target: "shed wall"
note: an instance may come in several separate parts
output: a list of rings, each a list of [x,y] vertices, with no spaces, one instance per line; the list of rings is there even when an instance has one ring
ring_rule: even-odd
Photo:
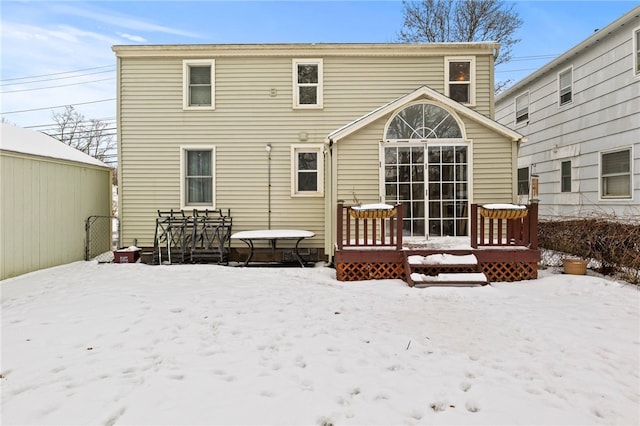
[[[0,169],[2,186],[0,197],[2,209],[0,220],[0,280],[33,271],[84,259],[85,251],[85,220],[92,215],[111,216],[111,171],[106,169],[18,154],[1,152],[0,157]]]

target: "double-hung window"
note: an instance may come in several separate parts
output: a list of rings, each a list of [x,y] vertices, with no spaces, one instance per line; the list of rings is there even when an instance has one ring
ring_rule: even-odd
[[[571,161],[570,160],[566,161],[561,161],[561,192],[571,192],[571,178],[572,180],[571,171]]]
[[[631,148],[613,152],[601,153],[601,194],[602,198],[631,198],[631,193],[632,186],[631,181],[632,177],[631,170]]]
[[[183,60],[183,109],[215,109],[215,60]]]
[[[573,98],[573,84],[572,73],[573,69],[571,67],[562,71],[558,75],[558,82],[559,104],[561,106],[572,102]]]
[[[292,196],[323,196],[324,192],[324,184],[323,179],[324,165],[323,149],[322,145],[293,145],[291,148],[292,177]]]
[[[475,58],[471,57],[465,58],[445,57],[445,95],[456,101],[466,105],[475,105]]]
[[[516,125],[523,124],[527,124],[529,121],[529,92],[526,92],[516,97],[515,102],[515,119]]]
[[[213,208],[215,204],[215,147],[211,146],[204,146],[200,147],[181,147],[181,203],[184,208],[193,207],[206,207]]]
[[[525,167],[517,169],[517,194],[522,195],[529,196],[529,167]]]
[[[294,108],[323,108],[323,59],[295,59],[292,61],[293,69],[293,89],[294,95],[293,104]]]
[[[633,33],[633,46],[634,68],[634,74],[636,77],[640,76],[640,28],[636,28]]]

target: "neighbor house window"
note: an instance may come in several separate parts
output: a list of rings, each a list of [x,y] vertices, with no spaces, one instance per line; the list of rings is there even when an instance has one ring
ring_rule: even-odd
[[[295,108],[322,108],[323,104],[323,63],[322,59],[293,59],[294,105]]]
[[[561,164],[561,192],[571,192],[571,161],[562,161]]]
[[[291,149],[292,177],[292,196],[322,196],[324,192],[323,175],[323,153],[321,145],[294,145]]]
[[[634,67],[634,73],[636,76],[640,76],[640,27],[639,29],[634,30],[634,34],[633,39],[634,43],[633,45]]]
[[[529,119],[529,91],[515,98],[516,120],[516,124],[524,124],[528,123]]]
[[[601,193],[603,198],[631,198],[631,149],[626,149],[621,151],[601,153]]]
[[[215,193],[215,184],[214,180],[215,172],[215,147],[182,147],[181,152],[181,203],[183,207],[214,207]]]
[[[559,101],[559,105],[564,105],[572,102],[573,97],[572,96],[573,92],[572,87],[572,68],[568,68],[558,74],[558,85]]]
[[[454,100],[463,104],[467,104],[471,105],[475,104],[475,58],[463,58],[447,57],[445,60],[445,95]]]
[[[215,60],[185,60],[183,63],[183,109],[213,109],[215,106]]]
[[[529,196],[529,170],[528,166],[523,168],[519,168],[517,172],[518,176],[517,183],[517,195],[524,195]]]

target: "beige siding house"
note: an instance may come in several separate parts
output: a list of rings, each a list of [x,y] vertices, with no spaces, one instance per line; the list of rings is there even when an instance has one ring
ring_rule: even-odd
[[[40,269],[85,259],[85,221],[91,215],[111,216],[111,169],[105,164],[44,134],[1,123],[0,154],[0,280]]]
[[[516,189],[515,160],[521,135],[493,121],[493,61],[499,47],[496,43],[448,43],[444,44],[326,44],[113,46],[118,62],[118,93],[119,211],[123,245],[153,246],[156,210],[231,209],[234,231],[265,229],[307,229],[317,236],[303,243],[330,257],[334,251],[337,202],[402,203],[404,211],[403,233],[413,238],[468,234],[469,204],[480,202],[514,202]]]

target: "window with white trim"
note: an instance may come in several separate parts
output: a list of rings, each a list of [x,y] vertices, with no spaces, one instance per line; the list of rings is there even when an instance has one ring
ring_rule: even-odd
[[[558,101],[560,106],[568,104],[572,102],[573,98],[573,90],[572,73],[573,69],[572,67],[560,72],[558,75],[558,89],[559,99]]]
[[[634,66],[634,76],[640,76],[640,28],[634,30],[633,37],[633,46]]]
[[[571,172],[571,160],[561,161],[561,192],[571,192],[571,181],[572,177]]]
[[[324,192],[324,187],[323,176],[324,168],[323,145],[292,145],[291,150],[291,154],[292,174],[291,178],[292,184],[291,196],[323,196]]]
[[[515,120],[516,124],[527,124],[529,121],[529,92],[526,92],[516,97],[515,102]]]
[[[215,60],[212,59],[208,60],[183,60],[183,109],[205,109],[209,110],[215,108]]]
[[[294,95],[293,104],[294,108],[322,108],[323,104],[323,59],[292,59],[293,71],[293,89]]]
[[[200,147],[181,147],[181,189],[180,193],[181,199],[181,203],[183,207],[208,207],[213,208],[215,204],[215,147],[211,146],[204,146]]]
[[[456,101],[466,105],[475,105],[475,57],[458,58],[454,57],[445,57],[445,95]]]
[[[631,198],[631,193],[632,187],[631,180],[632,176],[631,169],[631,148],[613,152],[601,153],[601,194],[602,198]]]
[[[529,167],[525,167],[517,169],[517,195],[524,195],[529,196]]]

